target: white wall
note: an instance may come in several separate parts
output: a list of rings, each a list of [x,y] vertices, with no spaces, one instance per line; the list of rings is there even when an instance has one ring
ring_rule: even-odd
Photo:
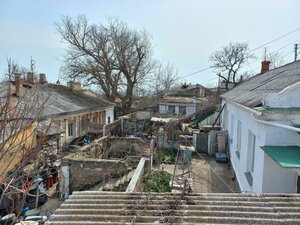
[[[223,113],[222,118],[228,120],[222,122],[222,125],[226,123],[229,136],[229,142],[231,161],[242,192],[253,192],[257,193],[274,192],[287,192],[296,193],[296,187],[297,177],[295,169],[291,169],[283,168],[279,165],[262,150],[260,146],[268,145],[275,146],[296,145],[300,145],[300,135],[296,132],[263,124],[255,121],[252,116],[251,112],[233,103],[227,103],[227,107],[228,113],[225,109]],[[248,183],[245,174],[247,170],[248,154],[248,132],[250,131],[256,136],[255,146],[254,169],[252,174],[253,180],[252,188]],[[236,153],[238,148],[237,143],[237,123],[238,120],[242,121],[241,134],[240,159]]]
[[[296,170],[294,169],[283,168],[270,157],[269,155],[265,154],[264,157],[264,170],[263,177],[264,175],[263,184],[263,192],[266,193],[296,193],[297,181],[298,176]]]
[[[164,104],[160,104],[159,107],[159,113],[163,114],[167,113],[167,106]]]
[[[212,125],[213,125],[213,124],[216,120],[219,114],[219,112],[215,112],[215,113],[208,117],[204,120],[199,123],[199,126]],[[216,124],[219,124],[219,118],[217,122]]]
[[[164,114],[168,114],[168,106],[170,105],[175,106],[175,114],[178,115],[179,115],[179,106],[185,106],[186,108],[186,116],[190,115],[196,112],[196,104],[189,104],[191,105],[184,104],[168,103],[164,104],[166,103],[163,103],[159,104],[159,113]]]
[[[266,96],[264,100],[264,104],[267,106],[272,107],[280,107],[285,108],[300,107],[299,95],[300,91],[300,84],[299,82],[286,88],[280,92],[278,93],[272,93]]]
[[[114,122],[114,108],[113,107],[111,108],[107,108],[106,111],[106,124],[108,124],[108,117],[110,117],[110,123]]]
[[[263,192],[281,192],[294,193],[298,190],[296,190],[297,177],[297,173],[296,169],[290,168],[283,168],[277,163],[268,155],[264,153],[264,172],[263,177],[264,175],[263,186]],[[300,135],[296,132],[281,128],[277,127],[267,126],[266,139],[265,145],[277,146],[300,145]]]
[[[258,193],[262,192],[262,188],[263,158],[264,153],[260,146],[264,145],[265,139],[265,126],[253,120],[252,117],[251,112],[244,109],[232,103],[227,103],[228,116],[224,115],[223,114],[223,118],[228,119],[227,123],[224,121],[228,126],[229,142],[230,154],[232,165],[235,171],[237,179],[240,185],[241,191],[246,192],[254,192]],[[249,171],[247,170],[248,142],[248,131],[250,131],[254,134],[256,139],[255,146],[254,171],[252,175],[253,179],[253,183],[252,188],[249,184],[244,173]],[[238,158],[236,152],[238,148],[237,143],[237,121],[240,120],[242,124],[241,129],[241,135],[240,158]],[[232,121],[232,117],[233,119],[233,124]],[[223,112],[227,112],[226,110]]]
[[[186,110],[186,114],[187,116],[192,114],[196,112],[196,105],[189,105],[191,106],[187,106]]]

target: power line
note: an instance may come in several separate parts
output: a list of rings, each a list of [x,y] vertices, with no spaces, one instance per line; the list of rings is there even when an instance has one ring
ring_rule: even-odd
[[[187,75],[185,75],[179,78],[183,78],[194,75],[195,74],[205,71],[211,68],[210,66],[199,70]]]
[[[272,54],[277,52],[291,45],[292,45],[300,40],[300,39],[298,39],[288,44],[283,46],[284,47],[280,47],[280,48],[270,52],[269,54]],[[259,59],[256,59],[246,64],[248,65],[253,64],[253,63],[258,61],[262,59],[258,58]]]
[[[249,53],[253,52],[261,48],[266,46],[267,45],[283,38],[287,36],[300,30],[300,27],[296,29],[285,34],[270,41],[257,47],[253,49],[248,52]],[[188,77],[196,74],[199,73],[203,72],[211,68],[211,66],[204,68],[189,74],[179,77],[180,79]],[[282,48],[286,47],[291,44],[289,44],[283,47]],[[251,63],[253,63],[252,61]]]
[[[282,38],[287,36],[299,30],[300,30],[300,27],[288,33],[274,39],[266,43],[255,48],[248,52],[249,53],[250,53],[257,50],[258,49],[259,49],[269,44],[281,39]]]

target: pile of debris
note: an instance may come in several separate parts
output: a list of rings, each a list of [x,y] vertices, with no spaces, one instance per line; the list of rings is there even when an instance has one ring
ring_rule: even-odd
[[[41,149],[40,152],[35,159],[33,159],[26,164],[22,169],[18,168],[11,172],[4,178],[0,182],[0,224],[12,224],[21,221],[31,221],[46,220],[47,217],[39,216],[40,213],[39,208],[47,202],[48,198],[55,197],[59,178],[59,172],[61,164],[61,159],[56,155],[48,155],[47,157]]]

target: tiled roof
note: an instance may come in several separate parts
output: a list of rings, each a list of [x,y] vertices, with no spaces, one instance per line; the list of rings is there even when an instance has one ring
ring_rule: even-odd
[[[54,213],[46,224],[48,225],[85,224],[133,224],[186,224],[190,225],[203,224],[299,224],[300,218],[300,195],[292,194],[265,194],[261,195],[253,194],[215,194],[211,193],[191,194],[184,195],[180,194],[158,193],[135,193],[113,192],[85,191],[83,192],[74,192]]]
[[[292,63],[274,69],[262,74],[259,74],[240,84],[231,90],[223,94],[222,97],[226,99],[252,108],[257,106],[261,104],[263,97],[270,93],[277,93],[287,87],[300,81],[300,60]]]

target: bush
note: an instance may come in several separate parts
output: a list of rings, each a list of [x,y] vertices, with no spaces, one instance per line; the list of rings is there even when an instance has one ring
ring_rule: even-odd
[[[170,189],[169,183],[171,179],[171,175],[166,172],[162,171],[160,171],[149,175],[144,178],[145,184],[145,186],[144,191],[149,192],[171,192],[171,187]]]

